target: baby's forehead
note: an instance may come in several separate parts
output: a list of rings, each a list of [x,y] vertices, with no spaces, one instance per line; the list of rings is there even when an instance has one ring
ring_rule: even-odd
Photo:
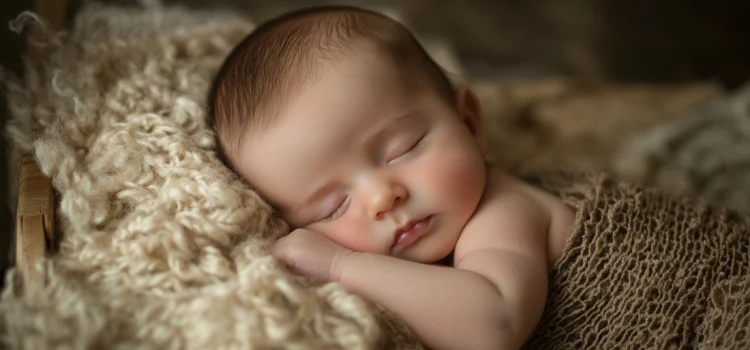
[[[330,91],[331,87],[316,84],[322,76],[326,69],[332,67],[336,68],[347,67],[356,75],[363,76],[372,71],[377,71],[379,75],[386,75],[394,78],[390,91],[398,87],[405,88],[412,92],[421,91],[431,91],[439,94],[439,89],[434,82],[428,81],[413,69],[406,69],[395,61],[381,48],[370,41],[362,39],[344,50],[339,50],[329,55],[323,60],[315,60],[311,62],[307,62],[307,66],[297,71],[289,71],[280,76],[284,89],[279,89],[264,102],[265,108],[256,110],[253,117],[247,118],[255,122],[249,125],[246,134],[254,134],[266,132],[268,128],[277,123],[281,116],[280,112],[288,107],[301,90],[307,89],[325,93]],[[380,107],[389,107],[381,103]]]

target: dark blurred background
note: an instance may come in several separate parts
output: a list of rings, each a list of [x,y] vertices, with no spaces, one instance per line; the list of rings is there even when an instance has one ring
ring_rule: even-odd
[[[524,74],[560,73],[589,78],[643,82],[678,82],[707,79],[718,79],[727,86],[734,87],[750,78],[750,2],[729,0],[699,0],[695,1],[673,0],[648,1],[644,0],[329,0],[220,0],[210,3],[198,0],[171,0],[164,3],[178,3],[199,7],[227,7],[242,10],[252,18],[261,21],[284,11],[305,6],[324,4],[347,4],[380,9],[396,9],[419,33],[440,36],[451,42],[471,74]]]
[[[663,0],[657,1],[635,0],[319,0],[219,0],[211,2],[196,0],[172,0],[161,2],[167,4],[182,4],[192,7],[221,7],[243,12],[254,21],[261,21],[285,11],[305,6],[328,4],[346,4],[396,12],[419,34],[443,38],[452,45],[469,77],[513,80],[563,75],[595,81],[631,82],[648,84],[683,83],[701,81],[714,81],[731,90],[750,78],[750,1],[720,0]],[[24,10],[36,9],[56,26],[68,25],[78,9],[92,1],[74,0],[3,0],[0,4],[0,14],[3,25],[0,29],[0,63],[6,70],[21,73],[22,40],[8,29],[7,22]],[[3,199],[0,208],[0,253],[9,252],[13,225],[8,197],[7,161],[3,161],[0,176],[0,195]],[[3,94],[0,112],[0,126],[8,117]],[[140,3],[134,0],[112,0],[100,2],[130,5]],[[7,160],[7,143],[4,137],[0,143],[0,150]],[[9,259],[1,258],[0,263],[7,266]]]

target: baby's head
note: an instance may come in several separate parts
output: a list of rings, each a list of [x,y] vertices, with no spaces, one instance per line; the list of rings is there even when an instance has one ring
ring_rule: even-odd
[[[278,214],[294,228],[311,229],[352,250],[386,254],[414,261],[431,262],[440,260],[452,251],[460,233],[477,206],[484,190],[485,172],[483,157],[485,143],[478,100],[467,87],[454,88],[444,73],[403,25],[383,15],[355,8],[339,7],[305,10],[285,15],[262,25],[241,42],[228,57],[217,76],[210,97],[211,119],[225,163],[277,208]]]

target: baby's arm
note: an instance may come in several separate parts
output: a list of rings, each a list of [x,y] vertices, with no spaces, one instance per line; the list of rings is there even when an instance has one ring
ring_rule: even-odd
[[[369,253],[353,253],[343,261],[340,281],[349,289],[385,306],[405,320],[425,344],[434,349],[515,349],[520,347],[538,322],[544,307],[547,287],[546,250],[545,239],[550,220],[548,215],[537,207],[532,200],[516,195],[511,195],[504,199],[485,203],[466,227],[456,252],[458,262],[455,268],[420,264]]]
[[[369,253],[355,253],[346,263],[342,283],[349,289],[371,300],[383,305],[389,310],[402,318],[411,328],[425,345],[433,349],[517,349],[523,342],[527,334],[525,316],[516,304],[527,304],[513,299],[526,296],[515,293],[506,296],[501,293],[497,285],[484,276],[468,270],[420,264]],[[479,257],[472,262],[503,263],[510,265],[517,265],[511,258],[506,262]],[[547,289],[545,284],[537,288]]]

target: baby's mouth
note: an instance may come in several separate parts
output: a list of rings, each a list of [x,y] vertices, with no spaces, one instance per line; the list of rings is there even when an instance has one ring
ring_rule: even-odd
[[[394,232],[394,242],[392,248],[393,249],[398,247],[403,248],[410,246],[425,234],[430,226],[432,216],[425,217],[425,218],[411,221]]]

